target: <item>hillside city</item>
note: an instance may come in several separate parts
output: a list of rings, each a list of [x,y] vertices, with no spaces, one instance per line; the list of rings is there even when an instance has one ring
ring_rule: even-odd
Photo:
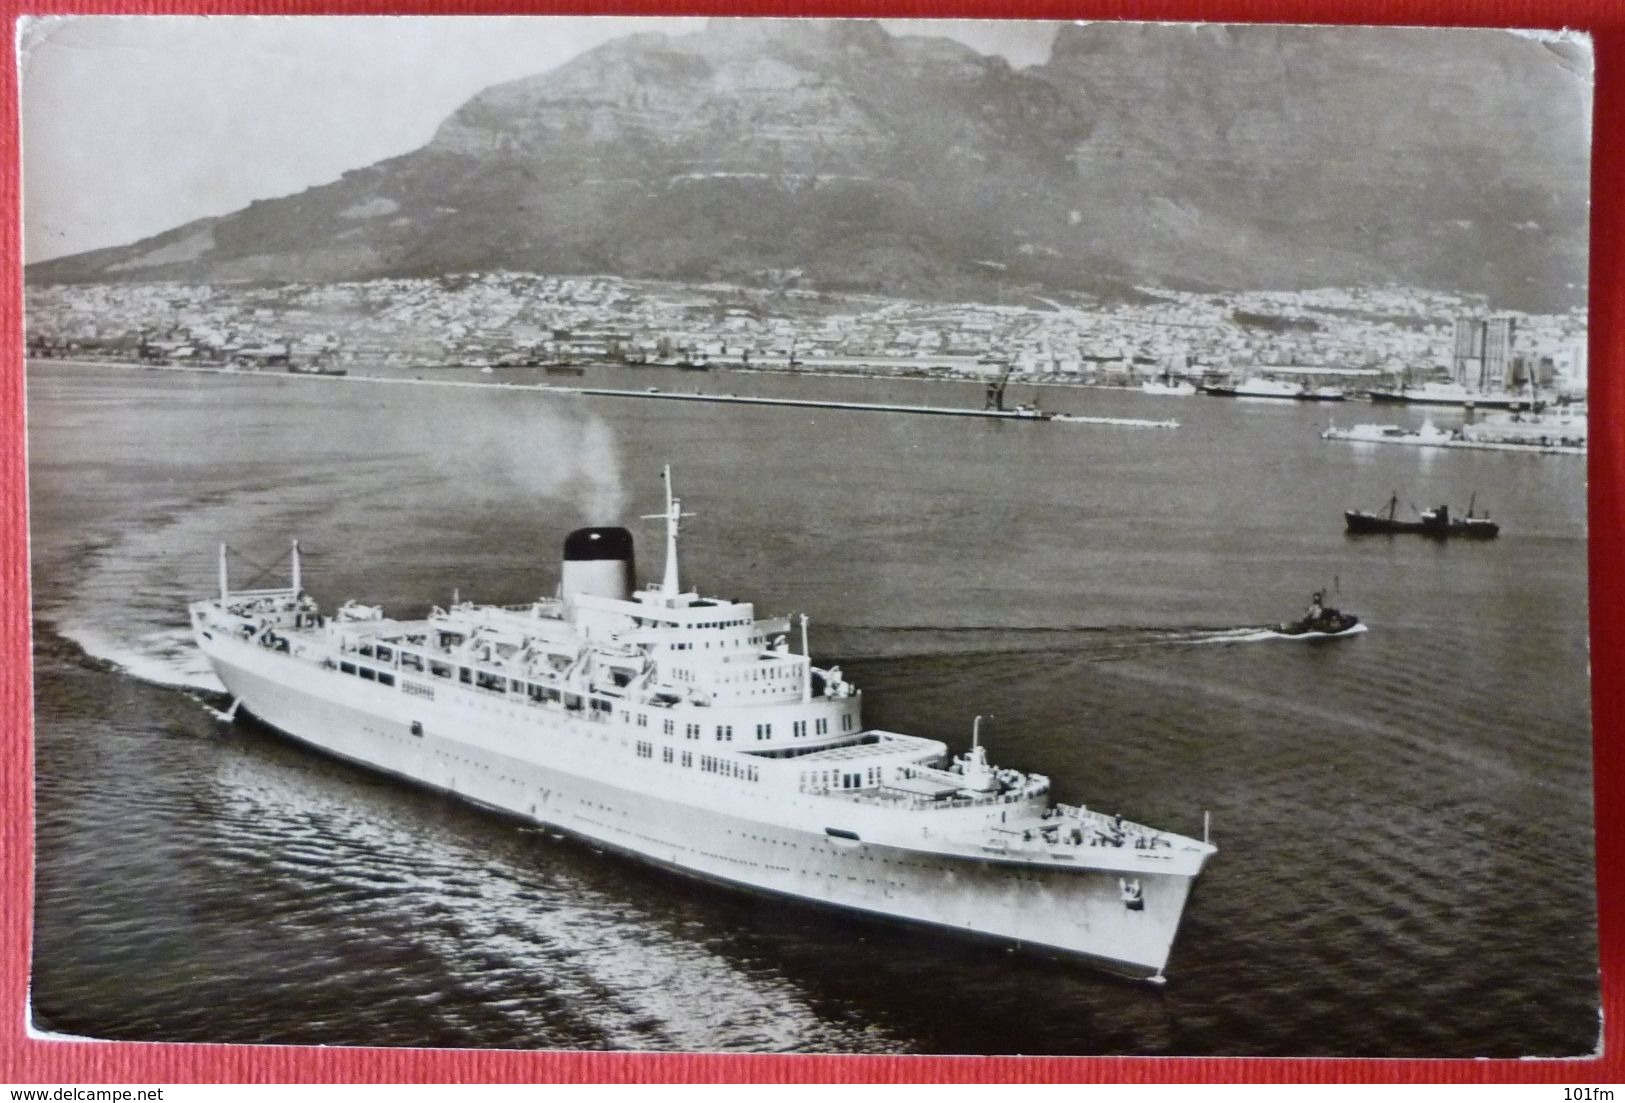
[[[608,362],[956,377],[1004,373],[1037,381],[1122,384],[1157,375],[1249,374],[1326,376],[1418,382],[1449,375],[1458,318],[1510,317],[1517,378],[1577,396],[1586,388],[1586,312],[1507,315],[1474,296],[1405,287],[1329,288],[1299,291],[1206,292],[1142,289],[1132,302],[1026,297],[1011,303],[946,303],[807,290],[786,272],[776,288],[493,272],[335,283],[239,284],[109,283],[29,286],[26,295],[27,346],[30,357],[112,358],[264,368],[311,366],[499,367]]]

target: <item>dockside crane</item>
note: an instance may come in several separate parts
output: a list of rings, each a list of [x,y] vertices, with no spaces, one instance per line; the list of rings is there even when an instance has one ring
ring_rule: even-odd
[[[1001,373],[996,380],[990,381],[986,387],[985,409],[1002,412],[1004,408],[1004,400],[1005,390],[1014,367],[1013,361],[1007,361]]]

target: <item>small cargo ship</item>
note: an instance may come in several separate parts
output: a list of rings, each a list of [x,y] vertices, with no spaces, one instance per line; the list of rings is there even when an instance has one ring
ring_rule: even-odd
[[[1475,515],[1476,495],[1471,498],[1466,516],[1452,516],[1448,505],[1441,505],[1433,509],[1420,511],[1415,519],[1402,519],[1397,516],[1397,495],[1390,497],[1386,513],[1373,513],[1356,510],[1345,511],[1346,530],[1351,534],[1416,534],[1438,538],[1490,539],[1498,536],[1500,525],[1486,515]]]

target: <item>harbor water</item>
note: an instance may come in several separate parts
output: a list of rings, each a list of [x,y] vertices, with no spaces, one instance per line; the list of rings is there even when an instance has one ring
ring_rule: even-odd
[[[37,845],[32,1001],[36,1027],[84,1037],[175,1041],[502,1048],[807,1052],[1513,1057],[1587,1055],[1598,1045],[1583,458],[1355,445],[1318,438],[1328,420],[1421,421],[1401,411],[1013,386],[1011,398],[1078,415],[1180,420],[1178,431],[579,396],[259,375],[196,375],[36,362],[28,381],[36,681]],[[1196,887],[1161,990],[1022,952],[696,883],[315,754],[222,711],[227,704],[187,638],[185,602],[213,591],[216,543],[237,549],[235,583],[276,584],[288,539],[301,538],[307,587],[327,608],[349,598],[412,616],[461,598],[515,604],[553,591],[564,534],[583,524],[630,523],[645,580],[661,569],[655,513],[667,462],[685,506],[684,581],[772,613],[809,613],[813,653],[865,689],[867,722],[967,746],[976,714],[996,763],[1050,775],[1057,798],[1197,836],[1208,812],[1218,852]],[[977,385],[592,368],[588,385],[980,406]],[[1495,542],[1345,536],[1341,511],[1384,504],[1393,492],[1406,504],[1486,508],[1503,526]],[[1317,588],[1371,625],[1364,635],[1318,644],[1272,638],[1260,627],[1298,616]]]

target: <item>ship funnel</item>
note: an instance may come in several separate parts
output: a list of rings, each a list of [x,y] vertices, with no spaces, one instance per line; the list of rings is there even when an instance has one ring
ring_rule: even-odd
[[[567,602],[580,594],[630,601],[635,582],[633,537],[629,530],[621,527],[594,527],[575,530],[565,539],[561,583],[561,595]]]

